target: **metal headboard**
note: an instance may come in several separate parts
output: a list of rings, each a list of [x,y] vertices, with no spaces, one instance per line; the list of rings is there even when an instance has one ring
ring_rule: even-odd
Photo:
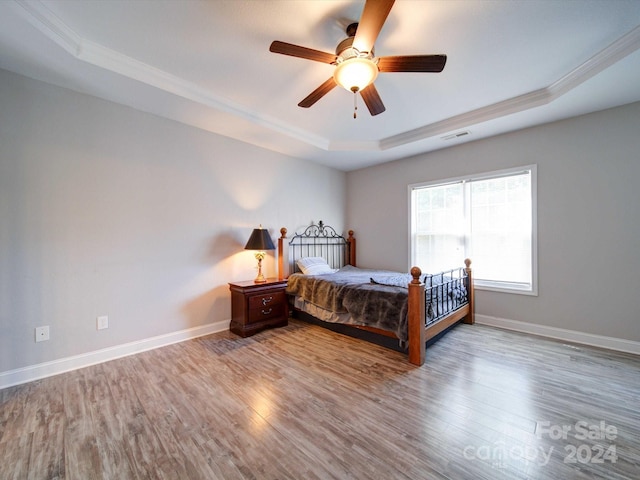
[[[323,221],[319,221],[317,225],[313,224],[309,226],[301,233],[296,233],[288,243],[289,247],[289,272],[294,273],[301,271],[296,263],[298,259],[305,257],[324,257],[331,268],[340,268],[348,264],[355,265],[355,255],[351,247],[354,246],[353,231],[350,231],[348,239],[337,233],[333,227],[325,225]]]

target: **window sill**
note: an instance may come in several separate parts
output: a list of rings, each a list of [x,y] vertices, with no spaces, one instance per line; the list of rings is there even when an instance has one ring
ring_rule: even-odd
[[[478,280],[474,279],[474,286],[475,290],[482,290],[503,293],[515,294],[533,296],[538,296],[537,288],[533,287],[533,288],[529,285],[508,285]]]

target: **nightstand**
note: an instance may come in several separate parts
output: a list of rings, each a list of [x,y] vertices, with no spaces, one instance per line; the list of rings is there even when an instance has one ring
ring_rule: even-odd
[[[235,282],[229,283],[231,294],[232,317],[230,324],[230,331],[245,338],[267,328],[284,326],[288,325],[288,304],[285,292],[287,281],[271,278],[265,283],[256,283],[252,281]]]

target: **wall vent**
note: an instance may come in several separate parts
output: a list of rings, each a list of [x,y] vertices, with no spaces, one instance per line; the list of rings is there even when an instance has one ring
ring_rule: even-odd
[[[467,135],[471,135],[469,131],[462,131],[460,132],[459,132],[441,137],[442,139],[446,141],[462,137]]]

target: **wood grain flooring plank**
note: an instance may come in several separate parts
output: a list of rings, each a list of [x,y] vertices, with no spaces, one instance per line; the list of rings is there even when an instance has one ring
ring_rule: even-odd
[[[124,443],[124,438],[128,434],[127,430],[128,412],[123,411],[123,406],[128,404],[121,399],[127,393],[117,389],[115,385],[109,383],[109,379],[105,373],[104,365],[95,365],[86,373],[92,376],[91,388],[87,393],[87,397],[90,407],[90,414],[93,427],[96,433],[96,446],[100,460],[102,475],[106,478],[116,478],[120,475],[124,478],[134,478],[134,470]]]
[[[29,474],[26,478],[35,480],[41,478],[46,478],[51,480],[65,478],[64,445],[64,429],[66,421],[64,412],[63,393],[60,382],[53,378],[49,378],[41,381],[41,388],[34,391],[29,401],[36,409],[37,428],[34,429],[29,460]]]
[[[0,442],[11,437],[17,437],[22,435],[24,430],[24,421],[23,416],[25,409],[25,403],[28,398],[28,389],[31,388],[32,384],[22,385],[7,388],[0,391]]]
[[[63,393],[64,413],[66,422],[63,434],[65,471],[67,478],[75,480],[82,480],[93,476],[100,477],[102,470],[102,464],[98,447],[99,438],[93,424],[88,396],[91,387],[91,383],[86,374],[89,369],[82,369],[51,378],[63,382]],[[34,471],[32,475],[37,476],[40,472]]]
[[[118,409],[118,414],[122,419],[122,435],[118,435],[116,442],[124,453],[128,465],[139,477],[164,479],[179,478],[179,474],[183,472],[168,453],[154,429],[154,421],[148,417],[144,406],[139,400],[137,393],[138,389],[143,388],[142,378],[134,378],[135,362],[127,356],[121,364],[124,375],[110,375],[109,388]],[[100,418],[95,412],[93,417]],[[111,478],[111,471],[106,478]],[[119,429],[119,424],[114,427]]]
[[[29,472],[29,461],[33,439],[33,433],[27,433],[21,436],[13,436],[0,441],[0,450],[2,457],[0,464],[0,478],[4,480],[22,480],[28,478]]]

